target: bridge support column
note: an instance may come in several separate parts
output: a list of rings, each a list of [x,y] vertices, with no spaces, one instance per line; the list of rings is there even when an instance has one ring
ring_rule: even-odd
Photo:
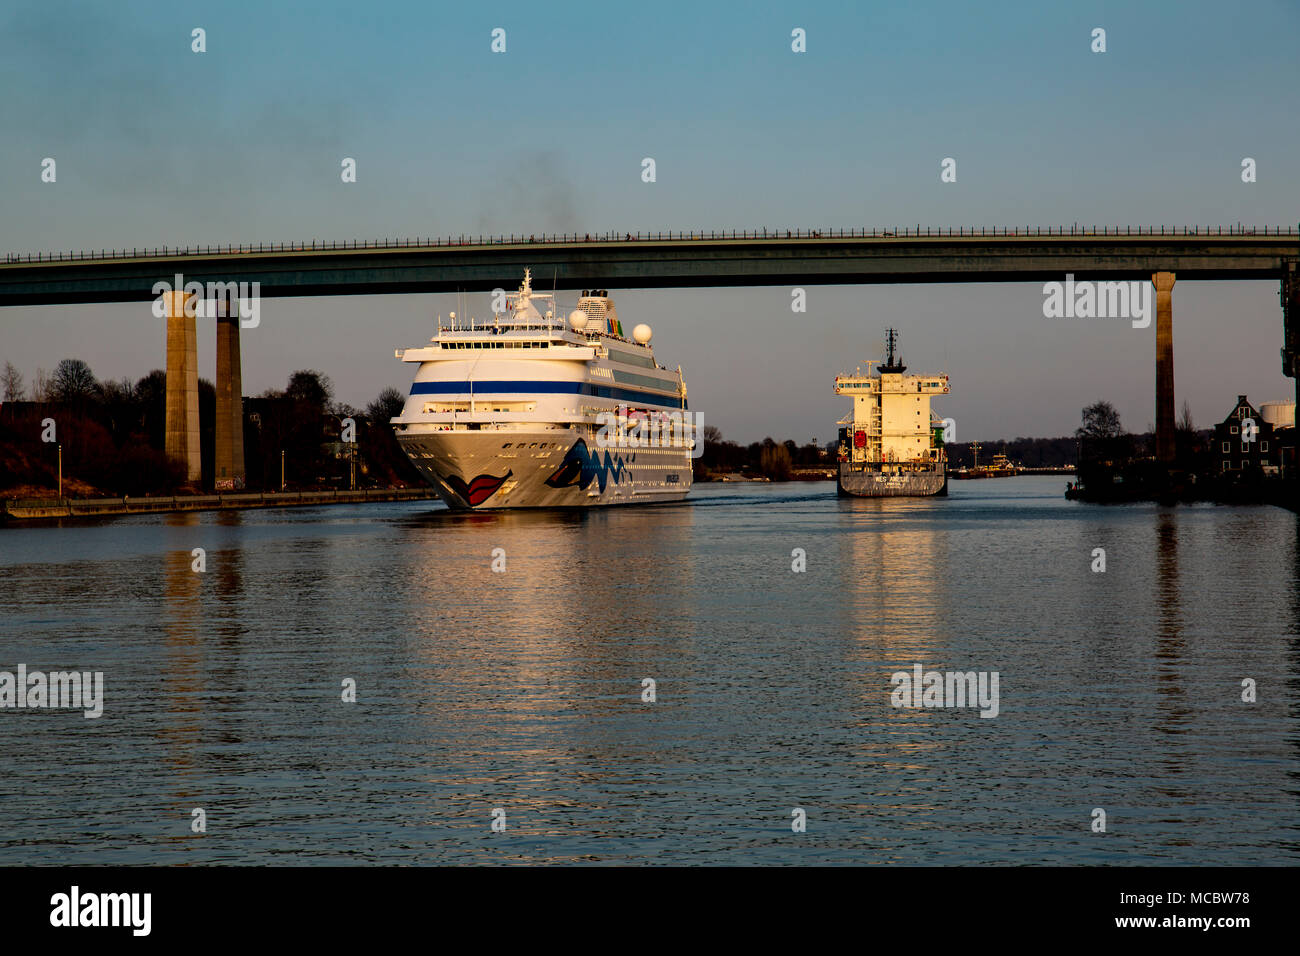
[[[1156,293],[1156,455],[1160,462],[1171,463],[1175,460],[1175,402],[1172,327],[1172,290],[1176,278],[1174,272],[1157,272],[1151,277]]]
[[[245,484],[242,402],[242,386],[238,302],[227,295],[215,300],[216,318],[215,446],[215,487],[217,491],[242,490]]]
[[[1281,295],[1283,311],[1284,343],[1281,352],[1283,363],[1282,374],[1296,379],[1296,396],[1300,407],[1300,262],[1290,260],[1283,263],[1283,273],[1281,281]]]
[[[165,452],[168,457],[180,461],[184,467],[185,479],[188,483],[199,483],[202,477],[201,465],[197,361],[196,318],[192,308],[187,312],[188,296],[183,292],[165,293],[166,318],[165,335],[166,347]]]

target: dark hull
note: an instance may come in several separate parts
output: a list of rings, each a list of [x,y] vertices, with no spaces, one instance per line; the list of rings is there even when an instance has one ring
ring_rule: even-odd
[[[885,474],[869,471],[855,471],[848,469],[842,464],[839,471],[837,482],[838,494],[843,497],[913,497],[947,496],[947,476],[940,471],[909,474]]]

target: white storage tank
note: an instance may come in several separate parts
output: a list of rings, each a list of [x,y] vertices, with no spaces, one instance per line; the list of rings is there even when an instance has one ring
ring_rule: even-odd
[[[1268,423],[1272,424],[1275,429],[1282,428],[1295,427],[1295,410],[1296,406],[1294,400],[1282,400],[1262,403],[1260,407],[1260,413],[1263,420]]]

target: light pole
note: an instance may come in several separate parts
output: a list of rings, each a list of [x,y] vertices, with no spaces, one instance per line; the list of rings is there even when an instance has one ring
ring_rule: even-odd
[[[280,491],[285,492],[285,450],[282,448],[281,455],[281,484]]]
[[[58,469],[58,498],[62,500],[62,464],[61,443],[57,445]]]

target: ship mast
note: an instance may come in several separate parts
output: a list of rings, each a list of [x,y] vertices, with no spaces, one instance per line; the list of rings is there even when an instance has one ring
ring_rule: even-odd
[[[895,354],[899,352],[897,346],[898,334],[896,329],[890,328],[886,330],[887,359],[880,367],[882,372],[903,373],[907,368],[901,362],[901,354]]]

